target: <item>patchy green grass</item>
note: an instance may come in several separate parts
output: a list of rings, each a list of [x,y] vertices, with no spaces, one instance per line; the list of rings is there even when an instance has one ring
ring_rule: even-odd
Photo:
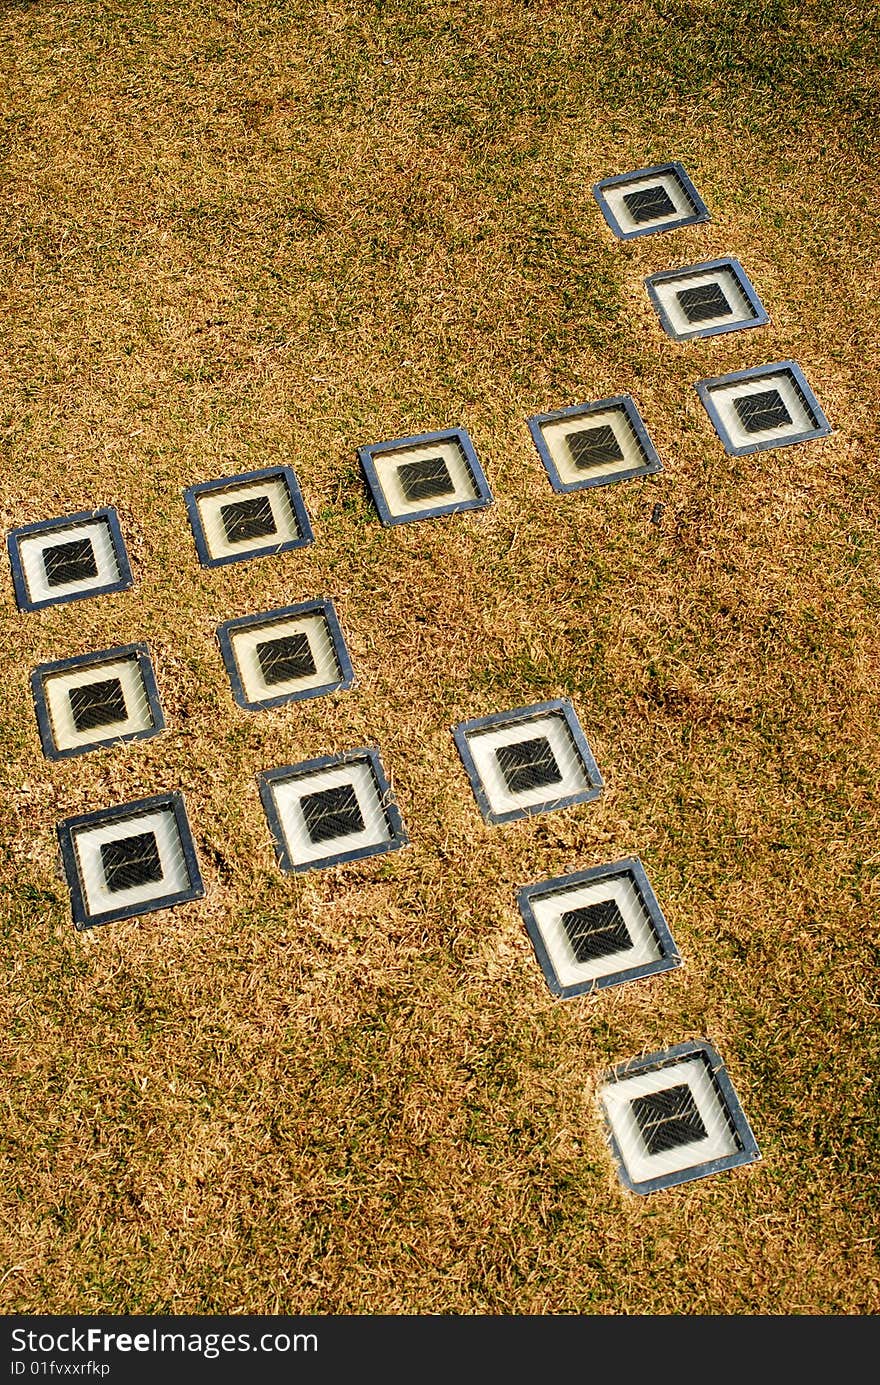
[[[0,884],[7,973],[1,1023],[13,1056],[4,1090],[2,1305],[7,1312],[869,1313],[880,1309],[876,1247],[878,577],[877,422],[876,29],[827,3],[513,4],[53,2],[4,6],[0,140],[8,178],[0,213],[0,517],[5,528],[98,505],[117,505],[136,576],[132,591],[24,616],[0,583],[4,675],[0,682]],[[701,1034],[718,1043],[764,1152],[761,1164],[642,1200],[622,1193],[602,1138],[594,1090],[609,1064]],[[681,971],[574,1003],[550,1000],[514,904],[518,884],[634,854],[644,861],[686,962]],[[77,936],[56,857],[55,823],[75,813],[176,787],[184,791],[208,888],[204,901]],[[413,842],[405,853],[295,878],[278,873],[254,782],[260,769],[378,742]],[[481,822],[449,733],[457,720],[560,695],[572,697],[608,786],[600,802],[494,829]],[[34,664],[137,639],[149,642],[170,729],[162,737],[52,765],[41,756],[27,680]],[[358,678],[351,692],[253,715],[234,706],[213,636],[218,621],[323,594],[337,603]],[[496,497],[490,510],[389,531],[378,524],[354,462],[358,444],[460,424],[469,427]],[[180,492],[207,478],[281,463],[295,467],[317,532],[313,548],[208,572],[198,567]],[[634,393],[666,468],[657,478],[559,498],[551,492],[523,422],[530,414],[620,392]],[[835,427],[828,440],[736,460],[725,456],[692,387],[696,379],[791,356],[799,361]],[[664,336],[643,291],[647,273],[726,254],[740,257],[772,315],[769,328],[679,346]],[[710,224],[619,245],[607,232],[589,190],[598,178],[673,157],[683,160],[713,212]]]

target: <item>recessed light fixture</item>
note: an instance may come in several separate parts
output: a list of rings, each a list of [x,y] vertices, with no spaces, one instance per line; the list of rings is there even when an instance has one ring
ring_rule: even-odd
[[[279,466],[205,482],[184,491],[185,501],[201,565],[207,567],[222,565],[302,547],[313,542],[313,534],[295,473],[290,467]]]
[[[489,486],[468,433],[462,427],[359,447],[358,454],[373,500],[383,524],[395,525],[483,507],[493,502]]]
[[[129,804],[113,807],[63,821],[57,829],[65,873],[71,894],[74,924],[78,930],[176,905],[205,895],[183,799],[179,793],[167,793]]]
[[[259,710],[278,706],[289,701],[316,697],[351,687],[354,675],[341,628],[332,601],[323,599],[223,622],[217,629],[218,640],[236,703],[247,710]]]
[[[729,455],[743,455],[827,436],[832,429],[799,366],[791,359],[697,382],[696,388],[713,424]]]
[[[653,474],[662,470],[662,464],[631,396],[625,395],[574,406],[535,416],[528,420],[528,427],[554,490],[563,493]]]
[[[464,722],[454,728],[453,735],[483,816],[489,823],[502,823],[535,813],[561,808],[598,798],[604,785],[571,703],[566,700],[555,700]]]
[[[698,337],[707,337],[764,325],[770,319],[738,260],[727,258],[655,274],[645,280],[647,290],[665,331],[674,339],[680,341]]]
[[[718,1052],[707,1040],[683,1043],[668,1050],[622,1064],[610,1073],[599,1094],[620,1179],[628,1189],[643,1195],[760,1159],[759,1149]]]
[[[164,729],[165,724],[147,645],[133,644],[41,665],[32,672],[31,682],[43,753],[50,759],[68,758],[96,748],[154,736]]]
[[[594,186],[593,193],[606,222],[616,237],[622,240],[704,222],[710,219],[709,212],[681,163],[673,162],[603,179]]]
[[[133,580],[115,508],[109,507],[23,526],[10,532],[7,539],[17,605],[22,610],[37,610],[51,605],[122,590],[131,586]]]
[[[409,842],[376,748],[365,747],[338,757],[326,757],[268,771],[259,776],[260,795],[275,844],[277,859],[283,871],[298,872],[331,866],[398,849]]]
[[[518,892],[519,908],[551,992],[567,998],[641,978],[679,966],[681,961],[661,910],[639,859],[629,859],[526,886]]]

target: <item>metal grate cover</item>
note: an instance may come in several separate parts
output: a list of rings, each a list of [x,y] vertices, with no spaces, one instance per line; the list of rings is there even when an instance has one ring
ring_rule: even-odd
[[[94,544],[91,538],[82,538],[46,547],[41,551],[46,583],[51,588],[64,587],[75,583],[79,584],[98,576],[98,567]]]
[[[507,822],[531,814],[566,807],[594,799],[601,793],[603,782],[570,700],[556,700],[461,723],[452,732],[483,817],[490,823]]]
[[[596,426],[578,429],[567,434],[565,438],[573,466],[580,470],[605,466],[625,460],[623,451],[614,428],[608,423]]]
[[[317,697],[351,687],[355,677],[336,611],[331,600],[319,599],[294,606],[226,621],[217,628],[217,637],[236,704],[249,711],[269,709],[291,701]]]
[[[468,433],[462,427],[397,439],[359,447],[358,457],[376,509],[384,525],[401,524],[484,507],[492,503],[491,491]]]
[[[713,425],[729,455],[738,456],[828,436],[831,427],[799,366],[793,361],[787,360],[697,382],[696,388]]]
[[[155,832],[151,831],[127,837],[121,840],[105,842],[100,845],[101,865],[107,889],[113,894],[162,881],[164,874]]]
[[[603,179],[594,186],[593,194],[606,223],[616,238],[623,240],[692,225],[710,220],[708,210],[682,164],[678,162],[671,162]]]
[[[665,187],[660,183],[629,193],[623,192],[623,200],[634,222],[640,226],[662,219],[674,218],[677,214],[676,206]]]
[[[133,580],[115,508],[104,508],[19,527],[8,534],[7,541],[17,605],[21,610],[32,611],[56,604],[124,590],[132,585]]]
[[[627,859],[522,887],[518,893],[518,905],[549,989],[556,995],[569,998],[669,971],[682,963],[665,918],[639,859]]]
[[[662,470],[662,465],[632,397],[625,395],[574,406],[534,416],[528,420],[528,427],[553,489],[559,494],[654,474]]]
[[[644,282],[651,302],[667,335],[678,341],[718,335],[766,325],[769,317],[739,260],[727,257],[649,276]]]
[[[348,783],[305,795],[299,800],[310,842],[319,843],[363,833],[366,826],[355,789]]]
[[[697,1107],[690,1084],[684,1083],[636,1098],[632,1102],[632,1111],[648,1152],[653,1155],[706,1139],[708,1134]]]
[[[519,794],[562,782],[563,775],[546,735],[499,746],[494,752],[504,780],[511,794]]]
[[[622,1183],[631,1191],[645,1194],[755,1161],[761,1157],[756,1142],[718,1052],[706,1039],[680,1044],[668,1050],[622,1064],[609,1073],[600,1093],[610,1144]]]
[[[202,483],[184,490],[186,507],[200,562],[205,568],[291,551],[311,544],[314,536],[295,472],[287,466],[277,466]]]
[[[745,431],[751,434],[763,432],[769,429],[776,429],[790,425],[793,421],[778,389],[772,389],[733,398],[734,408]]]
[[[144,643],[112,648],[38,666],[31,675],[31,686],[43,753],[48,759],[63,759],[102,747],[155,736],[165,729],[165,723],[148,649]]]
[[[71,688],[68,695],[72,717],[76,731],[81,732],[112,725],[126,720],[128,715],[127,705],[121,680],[117,676],[91,684],[81,685]]]
[[[300,632],[267,640],[256,645],[256,653],[263,679],[269,687],[298,681],[317,675],[317,664],[308,634]]]
[[[170,793],[64,820],[57,829],[63,865],[71,895],[74,925],[79,930],[173,906],[205,895],[183,799],[179,793]]]
[[[733,310],[720,284],[716,280],[708,283],[694,286],[677,291],[676,297],[688,321],[693,324],[706,322],[728,314]]]
[[[338,757],[328,757],[267,771],[259,777],[260,793],[281,870],[299,872],[340,864],[395,850],[408,844],[408,838],[376,748],[365,747]]]
[[[618,904],[614,899],[606,899],[562,913],[561,923],[577,962],[584,963],[632,949],[633,941]]]
[[[449,465],[442,456],[421,461],[401,463],[396,470],[406,500],[410,502],[419,502],[443,496],[451,496],[455,494],[455,483],[450,473]]]
[[[227,542],[231,544],[237,544],[278,534],[278,526],[269,495],[264,494],[244,500],[236,501],[220,505],[220,516]]]

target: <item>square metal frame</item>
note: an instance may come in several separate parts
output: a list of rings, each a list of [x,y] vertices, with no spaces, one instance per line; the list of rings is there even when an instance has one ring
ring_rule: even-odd
[[[44,756],[51,760],[61,760],[85,754],[100,748],[153,737],[167,729],[148,646],[144,643],[136,643],[38,665],[31,674],[31,685],[40,738]],[[136,659],[153,723],[151,728],[103,737],[84,745],[60,749],[56,746],[45,689],[46,679],[56,674],[92,666],[98,667],[125,659]]]
[[[334,603],[327,597],[287,607],[228,620],[217,626],[216,633],[222,657],[237,705],[248,711],[260,711],[280,706],[288,702],[315,698],[336,691],[348,690],[354,682],[354,672]],[[284,619],[319,614],[325,618],[341,677],[327,684],[291,692],[256,702],[249,702],[235,657],[232,636],[235,631],[282,623]]]
[[[409,839],[381,761],[378,747],[366,745],[337,756],[327,756],[262,772],[258,776],[259,793],[272,836],[277,862],[281,870],[287,873],[301,873],[347,863],[396,850],[409,845]],[[324,769],[364,763],[369,765],[391,835],[388,840],[314,859],[298,864],[291,857],[273,793],[273,785],[297,779],[307,780]]]
[[[356,451],[374,504],[383,525],[388,526],[414,522],[460,512],[484,508],[493,503],[493,497],[486,477],[468,433],[462,426],[448,429],[361,446]],[[405,514],[393,514],[389,508],[374,461],[374,457],[419,446],[450,441],[456,441],[461,449],[477,493],[473,498],[432,506]]]
[[[7,533],[7,543],[17,607],[22,611],[33,611],[60,604],[125,590],[133,586],[133,576],[123,538],[117,512],[114,507],[104,507],[21,526]],[[34,535],[49,534],[54,530],[61,531],[102,520],[107,526],[119,574],[118,580],[80,592],[49,597],[36,601],[30,600],[20,549],[21,540]]]
[[[189,521],[201,566],[206,568],[222,566],[261,557],[269,557],[314,543],[314,535],[296,474],[291,467],[280,465],[272,467],[211,480],[186,488],[183,493]],[[232,493],[247,484],[278,479],[284,481],[300,538],[282,540],[277,544],[215,557],[209,551],[198,503],[202,496],[228,491]]]
[[[554,491],[564,493],[607,485],[657,473],[663,470],[662,463],[651,439],[632,395],[627,394],[571,406],[533,416],[526,420],[531,436]],[[645,459],[641,466],[625,468],[618,472],[567,482],[562,478],[543,433],[544,425],[566,419],[576,419],[614,410],[624,414],[634,434]]]
[[[683,1042],[664,1051],[622,1063],[605,1074],[604,1087],[643,1073],[673,1067],[682,1061],[692,1058],[702,1058],[726,1113],[733,1134],[740,1148],[733,1153],[647,1180],[634,1181],[629,1176],[617,1141],[607,1116],[603,1109],[607,1141],[614,1157],[621,1182],[628,1190],[641,1195],[646,1195],[664,1188],[675,1186],[756,1161],[761,1158],[759,1147],[717,1049],[706,1039]]]
[[[787,360],[755,367],[721,376],[701,379],[695,387],[717,434],[721,440],[728,455],[742,456],[808,441],[827,436],[832,432],[832,428],[802,370],[794,360]],[[715,389],[731,385],[739,381],[756,380],[765,377],[769,378],[784,373],[788,373],[808,413],[814,417],[815,427],[788,436],[738,446],[733,443],[712,397]]]
[[[135,802],[107,808],[64,820],[56,828],[65,876],[70,890],[74,925],[78,931],[111,922],[134,917],[204,897],[205,891],[182,793],[175,791],[157,795]],[[146,900],[136,906],[128,905],[96,914],[89,914],[77,863],[74,838],[80,829],[99,826],[117,821],[121,823],[159,809],[172,809],[190,884],[188,889]]]
[[[550,992],[562,998],[571,998],[674,969],[680,966],[682,961],[667,923],[641,862],[636,856],[571,874],[537,882],[521,887],[517,894],[517,903]],[[628,877],[641,901],[662,955],[655,960],[568,985],[561,985],[533,909],[533,900],[563,892],[568,888],[620,877]]]
[[[663,271],[648,276],[644,282],[649,297],[666,334],[675,341],[684,341],[696,338],[706,338],[767,325],[770,318],[747,274],[738,260],[732,256],[683,267],[679,269]],[[723,323],[707,327],[694,326],[692,329],[680,332],[676,330],[657,291],[657,285],[673,283],[678,279],[686,279],[701,273],[709,274],[721,270],[729,272],[736,281],[738,287],[753,313],[752,318],[727,325]]]
[[[593,186],[593,194],[605,221],[617,239],[627,240],[646,235],[655,234],[710,221],[710,212],[680,161],[673,161],[602,179]],[[670,175],[675,178],[694,208],[693,215],[673,219],[658,226],[624,231],[604,196],[604,189],[612,187],[620,187],[630,182],[640,181],[652,175]]]
[[[555,699],[549,701],[466,721],[452,728],[452,734],[482,816],[489,823],[496,825],[594,800],[600,796],[604,787],[604,782],[579,722],[572,702],[568,699]],[[587,789],[555,799],[550,798],[540,803],[497,813],[493,810],[467,739],[471,734],[497,727],[518,725],[554,714],[563,718],[588,781]]]

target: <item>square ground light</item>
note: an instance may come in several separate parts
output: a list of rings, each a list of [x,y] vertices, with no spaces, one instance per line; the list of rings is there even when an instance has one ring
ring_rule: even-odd
[[[744,270],[737,260],[727,258],[655,274],[645,280],[647,291],[665,332],[674,339],[681,341],[699,337],[707,337],[764,325],[768,322],[769,318]]]
[[[338,757],[326,757],[265,772],[259,779],[261,799],[274,840],[277,859],[282,871],[297,872],[327,867],[399,849],[409,842],[376,748],[365,747]]]
[[[593,193],[606,222],[616,237],[624,240],[708,221],[709,212],[681,163],[672,162],[604,179],[594,186]]]
[[[455,429],[392,440],[359,448],[358,455],[372,498],[383,524],[394,525],[485,507],[492,503],[491,491],[466,429]]]
[[[126,589],[132,585],[132,576],[115,508],[104,508],[31,524],[11,531],[7,537],[16,600],[20,610],[34,610],[61,603]]]
[[[641,863],[633,857],[618,862],[526,886],[518,892],[519,908],[551,993],[568,998],[641,978],[679,966],[681,961],[661,910]]]
[[[452,731],[482,815],[489,823],[504,823],[530,814],[562,808],[594,799],[600,794],[604,784],[570,701],[556,700],[461,723]]]
[[[217,629],[218,641],[235,700],[245,710],[260,710],[281,705],[289,701],[316,697],[351,687],[354,674],[333,602],[325,599],[223,622]]]
[[[65,820],[57,828],[64,869],[71,895],[74,924],[79,930],[161,909],[203,896],[204,891],[182,795],[170,793]]]
[[[622,1183],[632,1191],[644,1194],[719,1172],[760,1158],[758,1147],[717,1051],[709,1042],[703,1040],[688,1042],[659,1053],[620,1065],[609,1076],[600,1093],[612,1149]]]
[[[832,429],[799,366],[794,361],[788,360],[699,381],[696,388],[713,424],[729,455],[743,455],[827,436]]]
[[[210,567],[278,553],[313,543],[313,533],[295,474],[291,468],[281,466],[206,482],[183,492],[201,566]]]
[[[148,650],[144,644],[133,644],[38,666],[31,675],[31,682],[43,753],[50,759],[68,758],[96,748],[154,736],[164,729],[165,724]]]
[[[554,490],[563,493],[653,474],[662,470],[662,464],[631,396],[625,395],[571,407],[535,416],[528,420],[528,427]]]

